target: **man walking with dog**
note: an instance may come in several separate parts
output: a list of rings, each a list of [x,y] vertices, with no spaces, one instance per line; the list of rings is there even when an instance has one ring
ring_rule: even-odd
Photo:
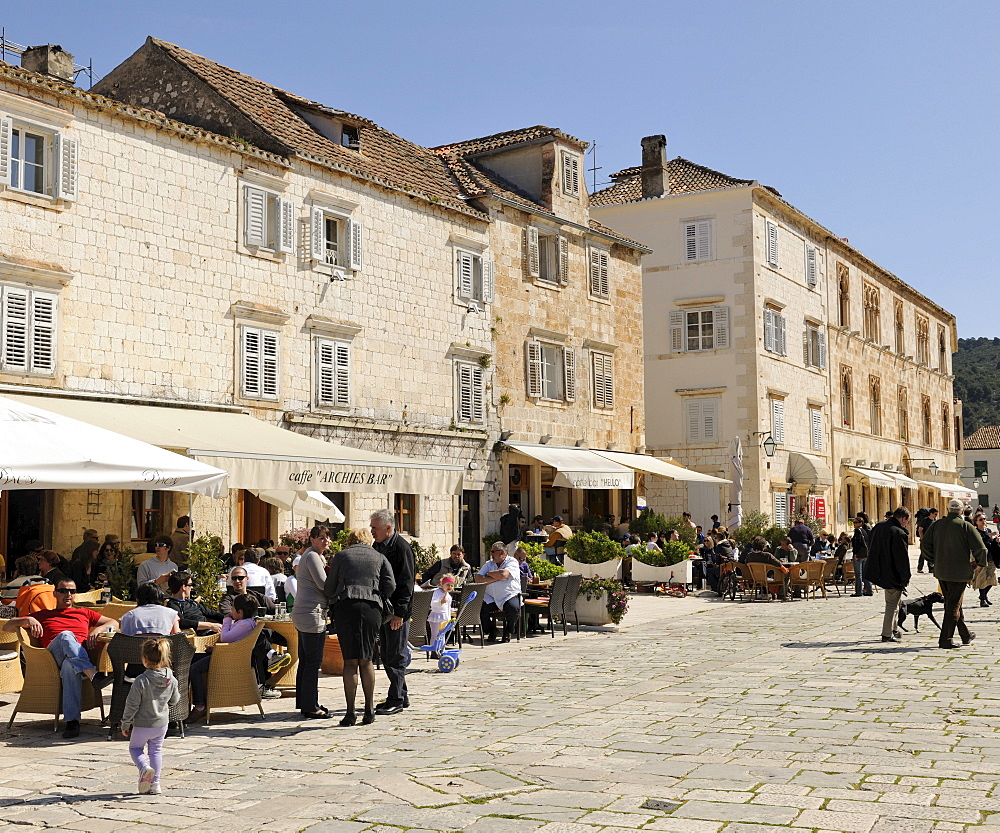
[[[952,640],[957,629],[963,645],[971,644],[976,634],[969,630],[965,622],[962,607],[964,591],[975,572],[986,564],[987,549],[975,527],[961,516],[964,506],[960,500],[953,499],[949,502],[947,516],[933,523],[924,534],[921,540],[921,551],[933,567],[933,573],[940,583],[944,597],[944,616],[939,638],[939,648],[959,648]]]
[[[876,524],[872,529],[869,537],[867,562],[864,569],[866,579],[884,590],[885,606],[881,638],[882,642],[900,642],[901,635],[897,627],[898,610],[911,577],[908,551],[910,511],[904,507],[898,507],[887,519]]]

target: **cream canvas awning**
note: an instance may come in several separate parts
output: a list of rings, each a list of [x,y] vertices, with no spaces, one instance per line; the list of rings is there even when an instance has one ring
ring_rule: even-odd
[[[891,476],[901,488],[912,489],[918,488],[918,482],[907,476],[897,472],[886,472],[886,475]]]
[[[798,452],[790,452],[788,457],[789,465],[789,479],[803,484],[819,486],[831,486],[833,482],[832,473],[828,464],[821,458],[817,456]]]
[[[732,481],[691,470],[677,463],[642,454],[624,452],[602,451],[594,450],[592,453],[611,461],[630,468],[658,476],[675,480],[720,484],[731,483]]]
[[[176,451],[229,472],[229,487],[256,490],[304,490],[350,492],[424,494],[456,494],[461,492],[465,468],[393,456],[331,443],[268,424],[245,413],[55,397],[11,394],[11,399],[36,406],[164,448]]]
[[[611,461],[588,449],[556,447],[540,445],[506,442],[507,446],[517,452],[533,458],[555,469],[556,475],[553,481],[554,486],[561,487],[591,489],[634,489],[634,471],[630,468]]]
[[[949,499],[954,498],[969,502],[975,501],[978,497],[978,493],[959,484],[948,484],[939,482],[925,481],[919,481],[920,485],[934,489],[940,492],[941,496]]]
[[[898,484],[895,478],[887,472],[859,467],[848,467],[848,471],[867,480],[871,485],[889,488],[895,488]]]

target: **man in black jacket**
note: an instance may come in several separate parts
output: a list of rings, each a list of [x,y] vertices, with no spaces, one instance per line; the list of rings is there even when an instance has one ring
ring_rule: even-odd
[[[875,525],[870,534],[868,545],[868,556],[864,575],[872,584],[883,588],[885,597],[885,610],[882,629],[882,642],[899,642],[901,634],[897,628],[898,611],[911,576],[908,551],[910,511],[902,506],[893,512],[891,518]]]
[[[389,715],[398,713],[409,706],[405,672],[409,652],[408,634],[415,574],[415,560],[410,544],[395,531],[393,513],[386,508],[371,514],[370,524],[375,550],[385,555],[393,571],[396,587],[390,599],[394,615],[381,628],[381,650],[383,664],[390,684],[386,700],[375,707],[376,714]]]

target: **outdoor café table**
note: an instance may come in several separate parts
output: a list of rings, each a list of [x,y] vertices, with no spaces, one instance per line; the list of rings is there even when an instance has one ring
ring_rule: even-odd
[[[279,620],[268,617],[263,617],[264,626],[285,637],[287,644],[287,652],[292,659],[292,664],[278,672],[268,683],[270,687],[282,689],[294,689],[298,662],[298,636],[296,628],[290,619]]]

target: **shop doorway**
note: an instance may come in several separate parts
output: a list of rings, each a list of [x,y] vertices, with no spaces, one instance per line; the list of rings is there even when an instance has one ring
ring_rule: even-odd
[[[0,540],[7,563],[8,571],[12,572],[14,561],[26,553],[25,543],[30,540],[44,540],[42,532],[45,518],[45,492],[41,490],[4,491],[0,497]]]
[[[238,524],[242,542],[249,546],[254,546],[260,539],[271,539],[271,505],[261,500],[250,492],[242,489],[239,492],[239,511]]]
[[[471,565],[478,567],[482,564],[482,549],[480,515],[480,491],[463,491],[461,498],[461,544],[465,551],[466,558]]]
[[[604,489],[588,489],[585,494],[585,512],[603,521],[610,512],[610,494],[608,490]]]

